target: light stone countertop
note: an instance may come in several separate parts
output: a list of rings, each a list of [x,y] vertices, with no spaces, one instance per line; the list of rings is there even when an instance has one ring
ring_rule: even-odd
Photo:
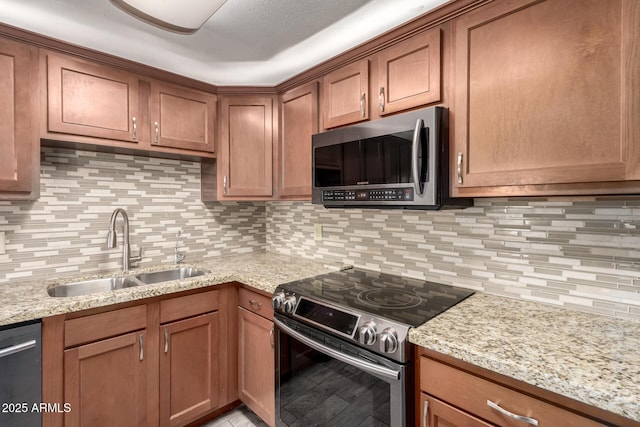
[[[426,348],[487,369],[640,422],[640,323],[622,320],[517,300],[483,294],[476,294],[423,325],[410,331],[409,338],[411,342]]]
[[[180,280],[133,287],[83,296],[71,297],[50,297],[47,293],[47,287],[54,285],[104,277],[122,276],[122,273],[67,278],[56,280],[31,282],[25,281],[0,286],[0,326],[62,314],[121,303],[198,288],[236,281],[273,294],[276,287],[283,283],[349,267],[340,263],[327,264],[307,259],[265,252],[217,257],[191,264],[185,263],[180,267],[194,267],[209,272],[206,275]],[[176,265],[166,264],[146,268],[134,269],[128,274],[133,275],[147,272],[174,269]]]

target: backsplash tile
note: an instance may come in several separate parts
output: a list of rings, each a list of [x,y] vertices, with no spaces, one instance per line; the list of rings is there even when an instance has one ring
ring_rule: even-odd
[[[34,202],[0,202],[0,230],[6,234],[6,255],[0,255],[0,286],[16,279],[43,279],[58,276],[115,271],[121,268],[122,245],[122,218],[117,219],[118,248],[110,249],[106,248],[106,236],[111,212],[118,207],[125,208],[129,216],[132,253],[136,253],[141,246],[143,259],[139,266],[173,262],[177,231],[181,230],[179,250],[187,254],[185,261],[218,256],[224,253],[239,253],[265,250],[266,215],[264,203],[238,203],[232,202],[204,204],[200,201],[200,164],[195,162],[80,151],[59,148],[43,147],[41,169],[41,198]]]
[[[344,261],[362,268],[379,270],[471,288],[493,294],[564,306],[590,312],[640,321],[640,197],[582,197],[578,198],[548,198],[476,199],[474,207],[463,210],[427,211],[328,209],[305,202],[267,203],[267,245],[270,251],[319,259]],[[323,241],[313,239],[314,224],[323,224]]]

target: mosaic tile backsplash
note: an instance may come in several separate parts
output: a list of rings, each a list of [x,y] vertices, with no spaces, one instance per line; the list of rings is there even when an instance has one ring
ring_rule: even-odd
[[[547,303],[612,316],[640,321],[640,197],[582,198],[476,199],[474,207],[463,210],[425,211],[329,209],[303,202],[282,202],[267,204],[267,245],[269,250],[285,254],[294,254],[317,259],[338,260],[363,268],[383,271],[471,288],[493,294]],[[322,241],[314,240],[314,224],[321,224],[323,228]]]
[[[180,251],[186,253],[186,261],[217,256],[226,253],[240,253],[265,250],[265,204],[241,203],[201,203],[200,198],[200,164],[195,162],[80,151],[58,148],[43,147],[41,155],[41,197],[36,202],[0,202],[0,230],[6,233],[6,254],[0,256],[0,287],[14,280],[38,279],[119,270],[122,264],[123,221],[119,216],[117,220],[117,249],[107,249],[106,238],[111,214],[116,207],[125,208],[129,216],[132,256],[142,247],[142,258],[141,266],[172,262],[177,242]]]

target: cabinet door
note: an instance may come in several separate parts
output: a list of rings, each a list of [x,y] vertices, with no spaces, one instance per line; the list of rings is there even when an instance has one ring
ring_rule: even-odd
[[[273,101],[271,97],[231,97],[222,99],[221,112],[221,151],[218,157],[218,193],[220,199],[231,199],[236,196],[244,197],[249,196],[264,197],[271,197],[273,193],[273,177],[272,173],[273,151]]]
[[[287,92],[282,97],[282,115],[281,138],[279,150],[279,196],[302,198],[311,200],[311,156],[311,138],[313,134],[318,132],[318,84],[314,82]]]
[[[369,119],[368,98],[369,70],[369,61],[365,59],[343,67],[323,77],[323,106],[324,128],[330,128],[362,121]]]
[[[378,108],[381,115],[392,113],[440,101],[441,95],[440,85],[441,79],[441,42],[440,28],[413,37],[381,52],[378,57]]]
[[[634,42],[640,33],[640,14],[637,2],[622,0],[601,1],[593,0],[516,0],[493,2],[460,18],[455,25],[455,149],[454,170],[459,170],[455,181],[459,187],[506,186],[518,185],[603,182],[638,178],[638,146],[640,132],[637,117],[640,96],[633,96],[640,84],[640,45]]]
[[[152,81],[151,88],[150,110],[151,114],[151,141],[153,145],[209,152],[215,152],[214,136],[215,130],[216,97],[214,95],[161,82]]]
[[[138,78],[133,74],[86,62],[49,54],[47,58],[48,92],[48,131],[131,142],[137,142],[139,121],[138,112]]]
[[[271,426],[275,426],[275,377],[274,350],[272,341],[273,335],[273,322],[266,319],[241,307],[238,307],[238,328],[239,332],[238,349],[238,381],[239,397],[250,409]]]
[[[149,349],[145,347],[146,332],[140,331],[66,350],[64,356],[64,388],[65,402],[70,404],[70,411],[65,414],[65,427],[88,426],[139,426],[146,425],[147,396],[145,391],[147,386],[146,371]]]
[[[37,118],[37,48],[6,40],[0,40],[0,153],[0,199],[35,199],[38,195],[39,156],[38,152],[39,148]]]
[[[493,425],[485,422],[424,393],[420,394],[420,420],[415,424],[421,427],[492,427]]]
[[[161,326],[160,371],[160,426],[181,426],[200,417],[218,406],[219,387],[218,358],[219,349],[218,342],[219,313],[214,312]]]

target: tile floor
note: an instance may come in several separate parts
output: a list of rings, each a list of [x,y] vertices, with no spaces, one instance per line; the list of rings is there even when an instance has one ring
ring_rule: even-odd
[[[243,404],[234,410],[224,415],[201,426],[202,427],[269,427],[263,422]]]

